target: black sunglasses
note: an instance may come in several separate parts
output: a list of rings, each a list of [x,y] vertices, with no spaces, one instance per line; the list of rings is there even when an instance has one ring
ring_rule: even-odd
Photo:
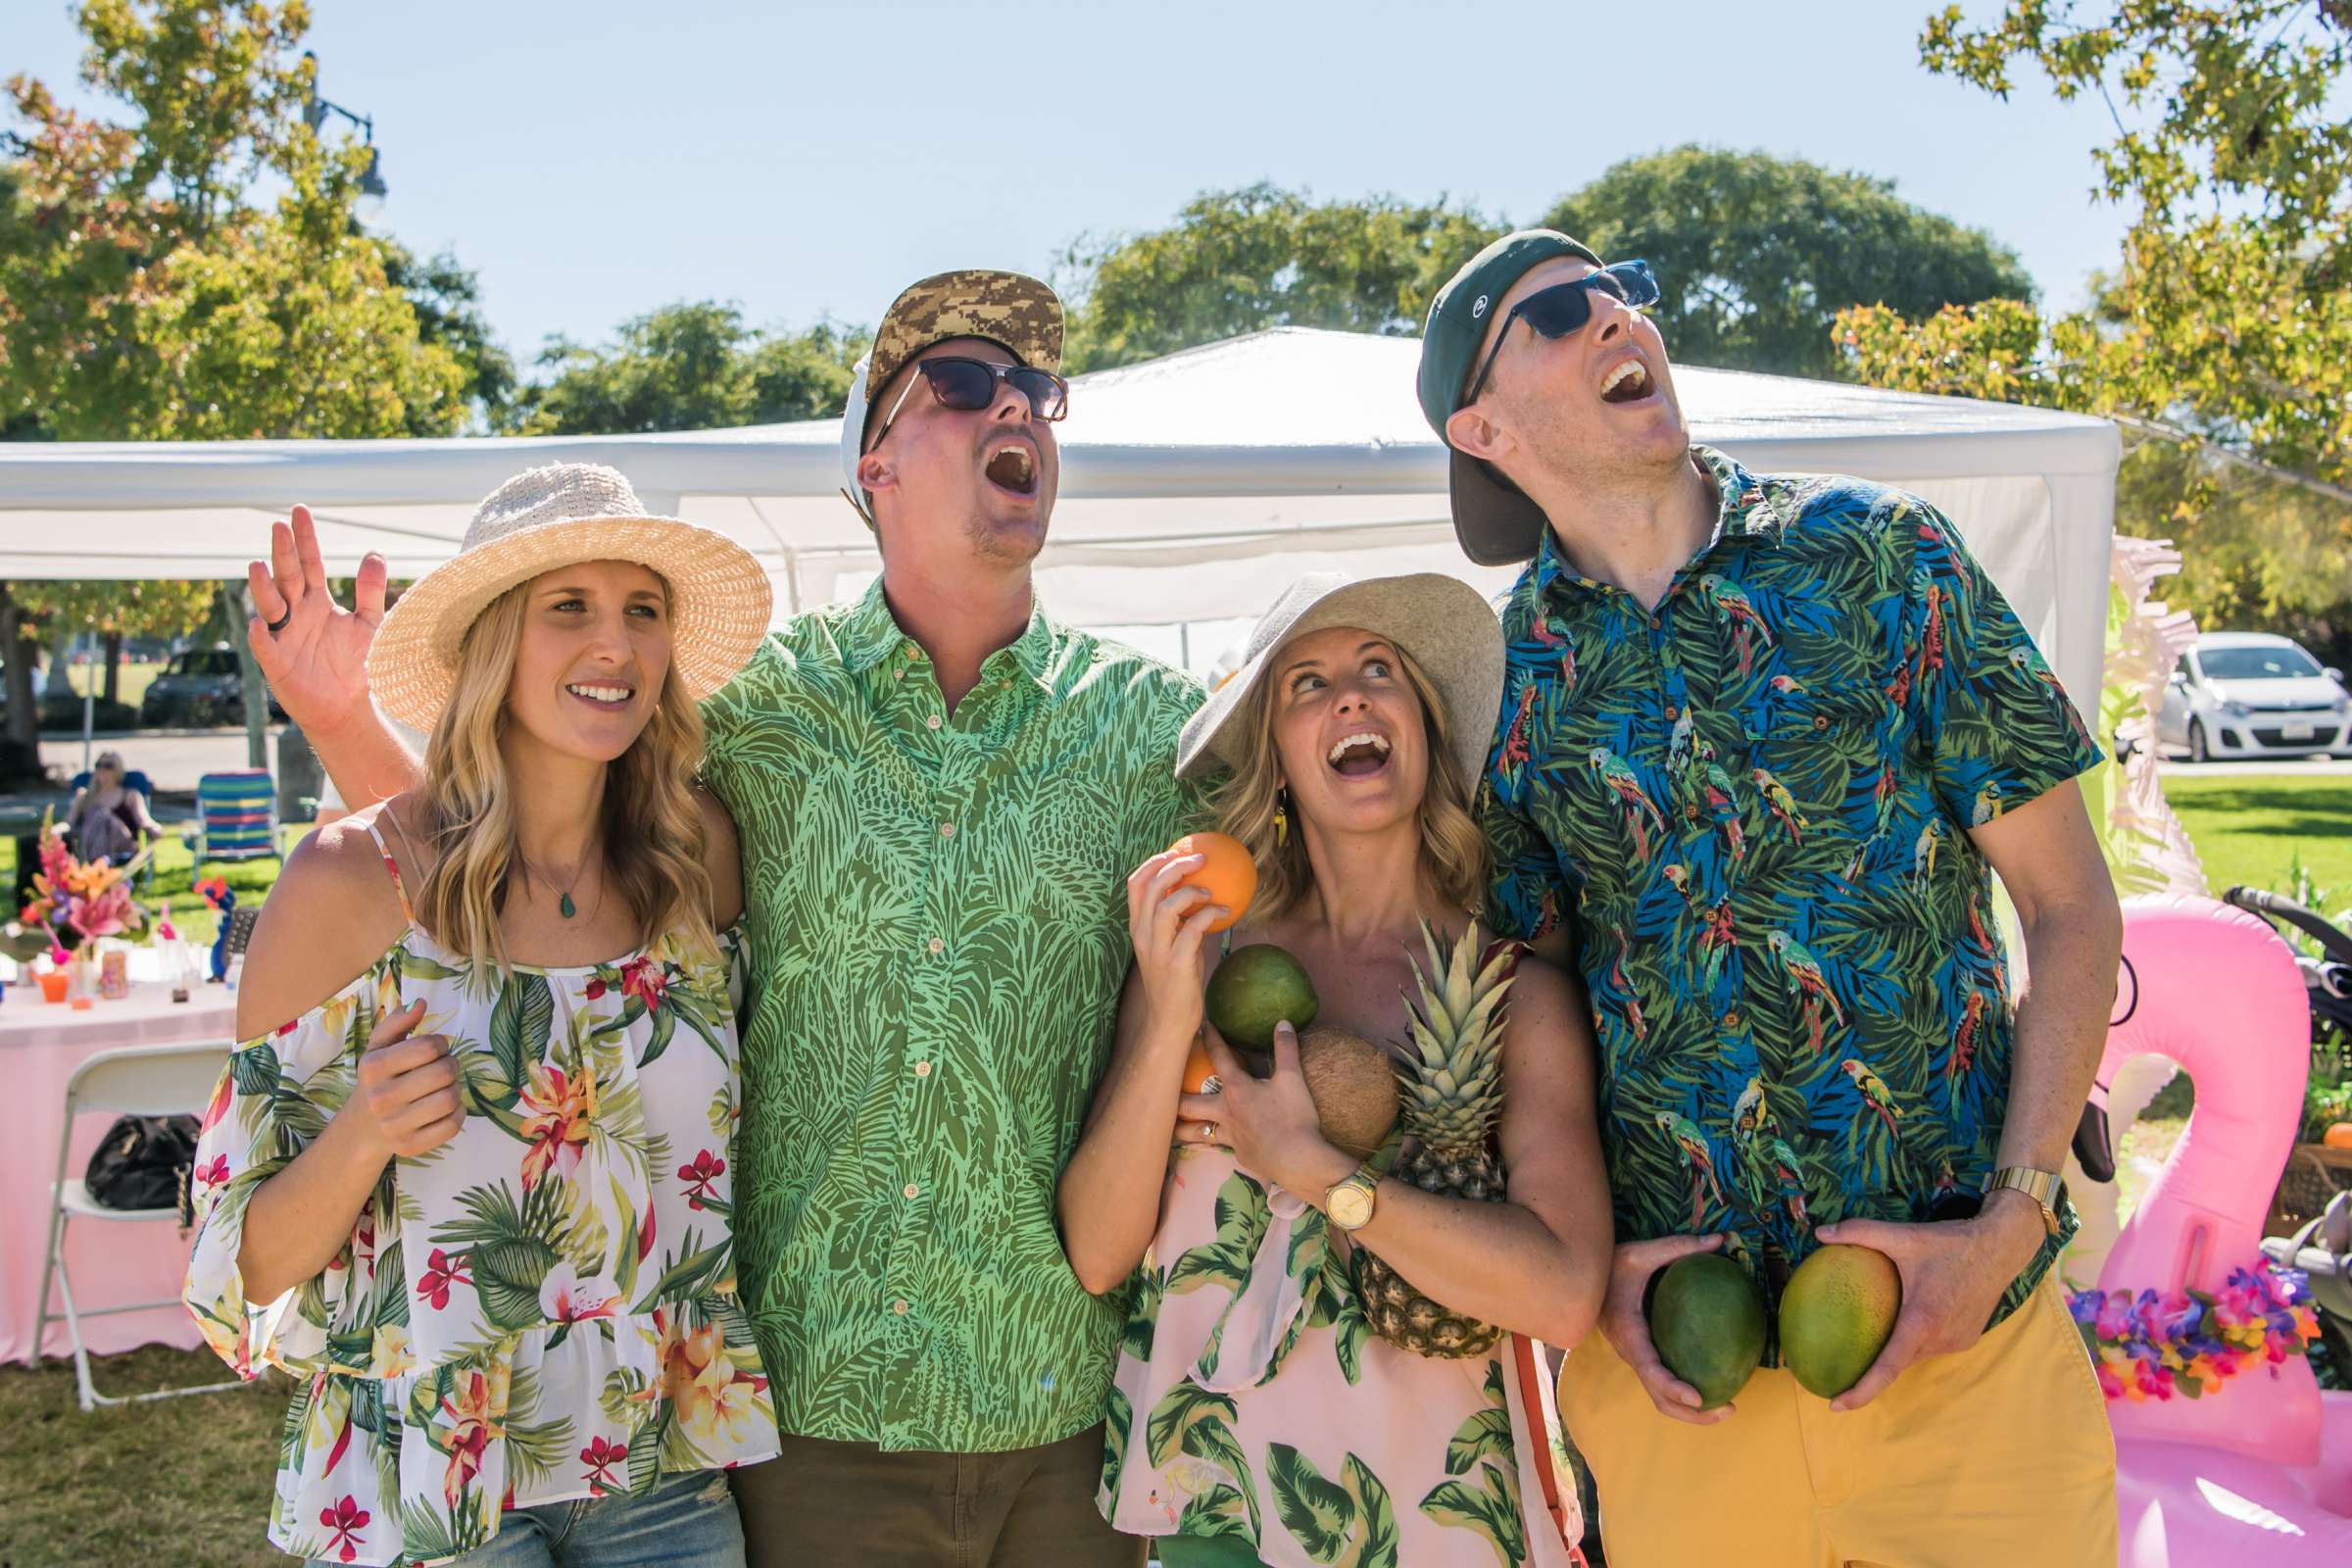
[[[1027,399],[1034,418],[1056,422],[1066,416],[1068,385],[1060,376],[1029,366],[999,364],[965,357],[944,356],[917,362],[916,367],[940,405],[955,412],[973,412],[988,408],[995,401],[997,381],[1006,381]],[[917,384],[910,379],[866,446],[869,451],[878,446]]]
[[[1460,407],[1475,403],[1508,335],[1511,322],[1524,318],[1533,330],[1548,340],[1558,340],[1583,328],[1592,319],[1592,292],[1605,292],[1632,309],[1644,310],[1660,299],[1660,287],[1645,261],[1637,260],[1617,263],[1580,278],[1547,287],[1529,295],[1510,310]]]

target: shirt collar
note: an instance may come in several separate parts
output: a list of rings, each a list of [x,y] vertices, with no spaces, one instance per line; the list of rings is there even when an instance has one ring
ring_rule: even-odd
[[[894,654],[911,651],[911,657],[925,657],[896,620],[885,596],[882,578],[877,577],[852,610],[839,636],[845,666],[852,674],[863,675]],[[1041,688],[1049,690],[1057,630],[1033,593],[1032,612],[1020,637],[991,656],[984,665],[1008,658]]]
[[[1727,541],[1742,541],[1773,536],[1788,520],[1766,486],[1731,457],[1713,448],[1694,444],[1690,449],[1690,457],[1718,491],[1718,514],[1709,542],[1692,559],[1693,565]],[[1579,573],[1560,554],[1554,532],[1547,525],[1543,532],[1533,569],[1535,590],[1540,597],[1567,587],[1596,592],[1607,586]]]

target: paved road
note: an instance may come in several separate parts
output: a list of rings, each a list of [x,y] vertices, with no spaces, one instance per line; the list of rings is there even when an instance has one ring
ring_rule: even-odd
[[[243,769],[249,766],[246,736],[242,727],[211,730],[149,731],[93,737],[91,754],[111,750],[121,752],[128,768],[147,772],[159,792],[193,792],[200,776],[207,772]],[[41,745],[42,760],[68,778],[82,769],[84,753],[80,737],[44,736]],[[272,725],[270,759],[275,760],[274,736],[285,726]]]

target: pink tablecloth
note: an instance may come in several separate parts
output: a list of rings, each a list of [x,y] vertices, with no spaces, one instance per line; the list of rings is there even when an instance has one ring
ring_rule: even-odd
[[[36,984],[10,985],[0,1003],[0,1365],[29,1359],[67,1083],[76,1064],[102,1050],[127,1046],[231,1040],[235,996],[219,985],[202,986],[186,1004],[172,1004],[166,984],[136,984],[130,997],[79,1010],[44,1002]],[[78,1302],[84,1308],[133,1300],[176,1300],[188,1252],[173,1224],[73,1221],[66,1250]],[[201,1342],[185,1309],[171,1308],[83,1319],[84,1344],[94,1352],[112,1352],[155,1342],[192,1348]],[[69,1154],[68,1175],[80,1176],[114,1114],[88,1111],[77,1118]],[[46,1356],[70,1351],[64,1323],[53,1318],[41,1350]],[[51,1310],[57,1312],[60,1299],[52,1287]]]

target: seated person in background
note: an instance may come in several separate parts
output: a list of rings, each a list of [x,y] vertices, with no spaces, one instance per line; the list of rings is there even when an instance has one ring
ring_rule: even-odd
[[[122,862],[135,855],[145,841],[165,832],[150,814],[145,793],[126,784],[122,754],[111,750],[98,755],[89,782],[74,795],[66,819],[69,841],[76,855],[85,859]]]

